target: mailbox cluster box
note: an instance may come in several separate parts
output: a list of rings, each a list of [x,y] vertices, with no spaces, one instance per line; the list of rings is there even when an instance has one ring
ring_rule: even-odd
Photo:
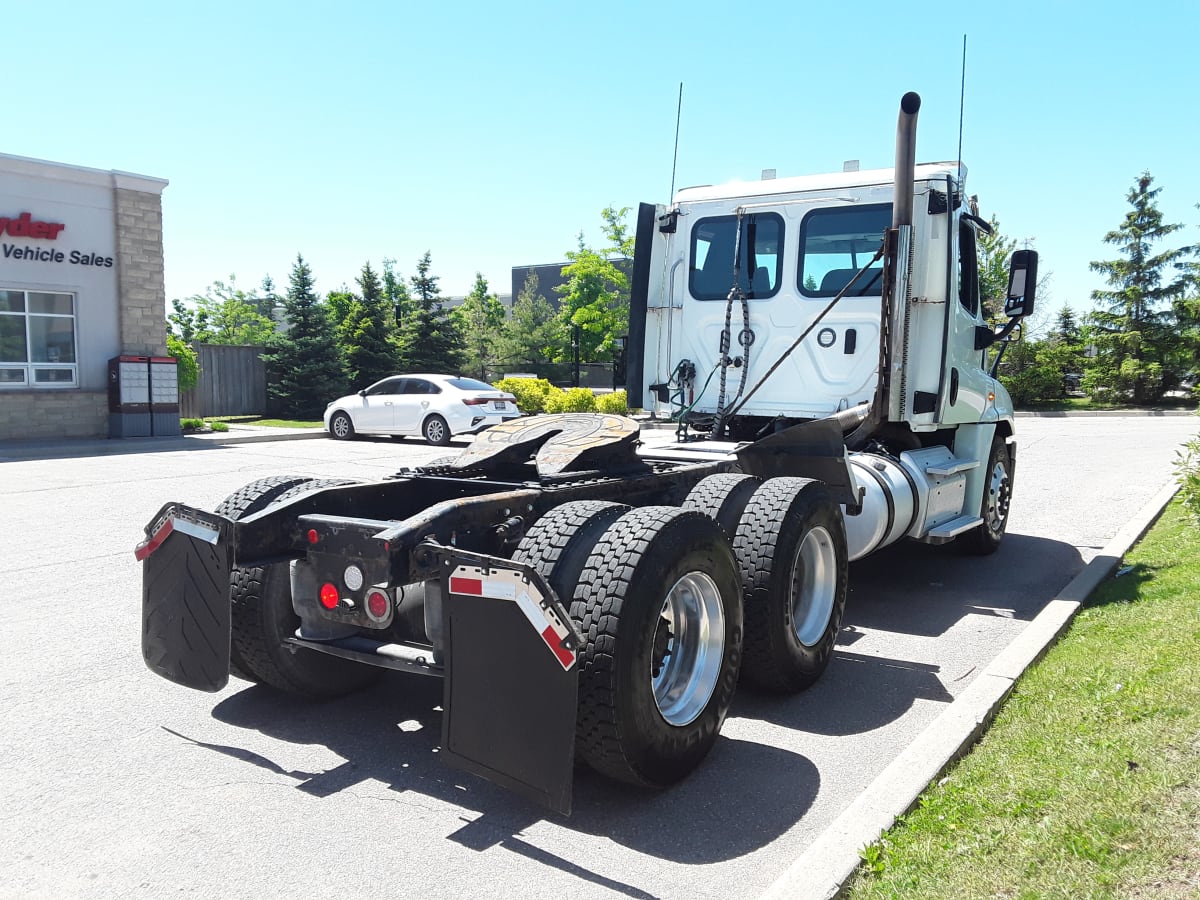
[[[180,436],[177,360],[171,357],[122,356],[108,361],[109,437]]]

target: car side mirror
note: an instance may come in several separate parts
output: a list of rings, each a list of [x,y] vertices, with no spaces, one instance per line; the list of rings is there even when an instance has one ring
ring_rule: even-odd
[[[366,389],[361,389],[361,390],[357,392],[359,396],[365,397],[367,395],[366,393]]]
[[[1012,253],[1010,263],[1010,271],[1004,312],[1010,318],[1019,318],[1033,314],[1037,279],[1038,253],[1032,250],[1019,250]]]

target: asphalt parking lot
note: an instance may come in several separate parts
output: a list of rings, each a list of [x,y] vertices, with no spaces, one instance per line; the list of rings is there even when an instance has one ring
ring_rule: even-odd
[[[559,818],[439,763],[440,683],[395,673],[364,694],[336,703],[306,704],[236,681],[215,696],[192,692],[153,677],[139,659],[140,572],[131,552],[146,522],[167,499],[211,508],[237,486],[271,473],[383,475],[446,453],[418,442],[309,440],[0,463],[0,520],[9,536],[0,553],[0,570],[9,588],[0,612],[5,649],[0,669],[0,699],[8,715],[0,746],[8,765],[0,825],[0,894],[11,896],[391,896],[403,892],[427,897],[514,896],[752,897],[761,893],[1040,610],[1137,510],[1169,481],[1174,448],[1199,430],[1194,417],[1020,419],[1017,482],[1009,534],[997,555],[980,560],[925,545],[899,544],[852,566],[847,622],[834,663],[815,689],[785,700],[740,693],[715,751],[692,779],[670,791],[649,795],[579,773],[573,817]]]

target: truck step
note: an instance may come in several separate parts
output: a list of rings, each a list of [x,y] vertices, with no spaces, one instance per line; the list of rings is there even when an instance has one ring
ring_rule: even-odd
[[[981,524],[983,520],[977,516],[964,515],[937,526],[929,531],[926,537],[933,541],[943,541],[948,540]]]
[[[925,470],[928,475],[934,476],[947,477],[962,472],[977,468],[980,464],[978,460],[954,458],[927,466]]]

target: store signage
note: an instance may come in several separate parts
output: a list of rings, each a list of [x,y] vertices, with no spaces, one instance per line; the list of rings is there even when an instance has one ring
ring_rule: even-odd
[[[59,234],[66,228],[66,224],[37,221],[33,221],[30,213],[24,211],[16,218],[12,218],[0,216],[0,235],[6,234],[10,237],[25,237],[43,239],[56,240]]]
[[[4,242],[0,246],[4,259],[25,260],[36,262],[55,263],[68,262],[73,265],[113,268],[113,257],[75,250],[66,251],[44,246],[25,246]],[[46,240],[57,240],[60,233],[66,230],[66,224],[34,220],[30,212],[22,212],[16,218],[0,216],[0,237],[22,238]]]

